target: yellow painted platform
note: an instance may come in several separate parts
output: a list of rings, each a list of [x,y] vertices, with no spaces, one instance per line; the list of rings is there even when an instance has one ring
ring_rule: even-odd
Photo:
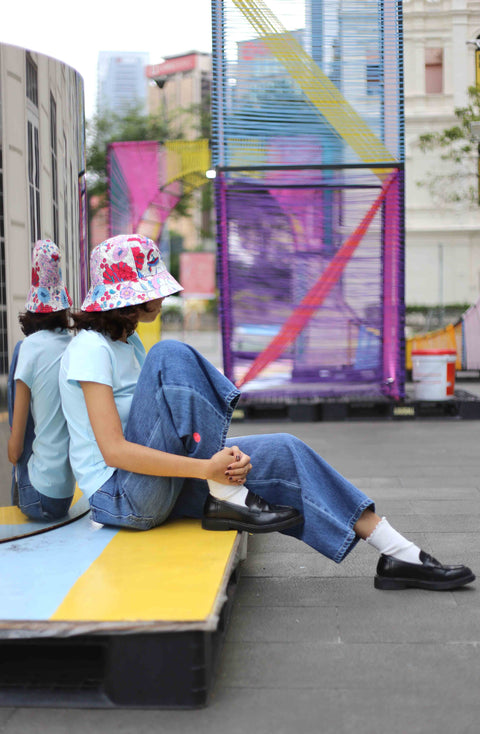
[[[235,555],[236,532],[210,532],[202,530],[200,522],[195,520],[177,520],[149,531],[118,531],[97,559],[75,583],[50,619],[58,621],[74,621],[95,620],[104,622],[143,621],[184,622],[207,621],[210,615],[215,613],[215,600],[231,567],[231,554]]]

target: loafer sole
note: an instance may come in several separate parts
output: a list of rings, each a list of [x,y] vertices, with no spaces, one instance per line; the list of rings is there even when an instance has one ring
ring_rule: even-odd
[[[231,530],[244,531],[251,533],[266,533],[280,531],[294,526],[300,524],[304,521],[303,516],[301,516],[291,518],[273,523],[264,525],[259,525],[252,523],[223,518],[212,518],[204,517],[202,520],[202,528],[206,530],[221,531]]]
[[[374,581],[374,588],[384,590],[396,590],[410,588],[417,588],[438,591],[455,589],[465,585],[475,580],[475,574],[471,573],[463,577],[455,579],[442,581],[429,581],[424,579],[420,579],[395,577],[389,578],[390,577],[375,576]]]

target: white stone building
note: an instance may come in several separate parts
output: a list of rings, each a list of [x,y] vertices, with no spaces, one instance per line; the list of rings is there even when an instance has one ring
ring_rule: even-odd
[[[454,108],[467,106],[467,88],[475,83],[475,45],[466,43],[480,36],[480,0],[404,0],[405,117],[406,133],[406,304],[439,305],[476,302],[480,294],[480,207],[448,206],[433,197],[427,188],[418,186],[418,182],[425,181],[427,171],[440,173],[446,169],[439,152],[423,154],[416,144],[420,134],[442,130],[455,124]]]
[[[76,307],[80,305],[81,291],[86,282],[86,267],[88,259],[86,228],[84,124],[84,103],[83,80],[74,69],[52,58],[10,45],[0,44],[0,382],[7,371],[9,357],[17,340],[22,336],[18,322],[18,313],[23,310],[30,283],[32,246],[38,238],[50,238],[56,242],[62,253],[64,276]]]

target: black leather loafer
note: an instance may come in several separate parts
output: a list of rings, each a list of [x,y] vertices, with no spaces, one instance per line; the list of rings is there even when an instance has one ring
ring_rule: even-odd
[[[270,505],[257,495],[249,491],[245,501],[247,506],[242,506],[224,501],[220,501],[209,495],[205,504],[201,527],[208,530],[233,530],[246,531],[252,533],[265,533],[283,530],[303,522],[303,516],[295,509],[291,507],[278,505]]]
[[[415,564],[399,561],[391,556],[381,555],[377,565],[377,574],[374,580],[375,588],[384,590],[412,588],[419,588],[431,590],[449,590],[463,586],[475,580],[475,575],[468,567],[461,565],[444,565],[422,550],[420,556],[421,564]]]

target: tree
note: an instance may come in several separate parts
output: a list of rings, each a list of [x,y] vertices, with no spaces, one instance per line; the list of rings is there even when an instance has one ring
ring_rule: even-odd
[[[123,116],[116,113],[109,113],[94,116],[92,120],[87,122],[86,166],[88,191],[90,196],[98,196],[104,204],[107,190],[107,148],[109,143],[123,141],[130,141],[153,140],[163,143],[167,140],[181,139],[182,135],[174,130],[172,123],[163,115],[147,115],[141,112],[139,107],[132,107]]]
[[[454,114],[458,121],[457,124],[440,132],[427,133],[420,136],[417,143],[421,151],[425,153],[438,150],[442,151],[440,157],[445,163],[440,171],[428,171],[424,180],[417,182],[417,185],[427,188],[436,204],[478,206],[480,202],[479,195],[479,170],[478,166],[480,141],[472,127],[472,123],[480,121],[480,89],[472,85],[468,90],[468,103],[466,107],[454,109]]]
[[[169,140],[180,140],[186,138],[183,131],[189,128],[194,130],[203,137],[210,137],[210,118],[209,105],[204,102],[202,105],[192,105],[187,108],[177,110],[169,116],[164,113],[144,114],[138,106],[131,107],[124,115],[109,112],[102,115],[95,115],[86,125],[86,173],[90,217],[107,204],[107,189],[108,185],[107,168],[107,148],[110,143],[124,141],[132,141],[155,140],[162,144]],[[182,196],[175,208],[175,213],[179,216],[187,216],[191,198],[188,193]],[[211,192],[202,196],[202,210],[211,209],[212,203]],[[92,197],[98,202],[95,207],[90,206]]]

